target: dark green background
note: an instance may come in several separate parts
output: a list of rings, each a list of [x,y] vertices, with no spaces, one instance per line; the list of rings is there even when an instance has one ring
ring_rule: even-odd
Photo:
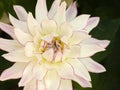
[[[111,41],[110,45],[109,46],[105,52],[101,52],[94,55],[92,58],[100,63],[104,65],[107,70],[107,72],[100,74],[91,74],[92,80],[93,88],[89,89],[90,88],[81,88],[78,84],[74,82],[73,85],[75,89],[76,90],[120,90],[120,0],[77,0],[78,4],[78,8],[79,14],[90,14],[93,16],[98,16],[102,19],[101,20],[99,24],[90,34],[94,37],[100,39],[107,39]],[[35,5],[37,0],[0,0],[0,19],[3,14],[3,12],[8,12],[15,16],[16,16],[14,11],[13,9],[13,5],[18,4],[18,5],[22,5],[28,11],[34,12]],[[23,88],[19,88],[18,89],[17,84],[19,80],[7,80],[9,81],[1,82],[0,83],[0,90],[20,90]],[[11,66],[14,63],[11,63],[1,57],[0,58],[0,73],[5,69]],[[0,37],[9,38],[10,38],[9,36],[2,32],[0,32]],[[49,8],[53,0],[47,0],[48,2],[48,6]],[[6,52],[0,51],[0,53],[1,55]]]

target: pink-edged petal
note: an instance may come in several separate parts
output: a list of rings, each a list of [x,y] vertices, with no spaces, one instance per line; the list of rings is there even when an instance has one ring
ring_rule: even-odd
[[[26,65],[26,63],[15,63],[15,64],[8,69],[7,69],[4,71],[3,72],[0,77],[1,82],[2,81],[10,79],[17,79],[23,76],[22,75],[22,74]]]
[[[20,28],[22,31],[27,32],[28,32],[27,24],[24,22],[17,19],[10,14],[9,15],[10,21],[15,28]]]
[[[67,21],[70,21],[74,19],[77,15],[77,9],[76,2],[72,3],[69,7],[66,12],[66,16],[67,18],[66,17]]]
[[[35,88],[37,88],[37,80],[33,79],[35,80],[31,80],[27,85],[25,85],[23,90],[39,90]]]
[[[110,42],[107,40],[99,40],[92,38],[84,40],[80,45],[81,47],[81,53],[80,57],[88,57],[93,55],[98,52],[103,51],[105,51],[105,49],[108,45]]]
[[[105,72],[107,70],[104,68],[105,67],[100,64],[94,61],[90,58],[82,58],[84,59],[79,59],[85,66],[86,67],[88,71],[92,72],[97,73]]]
[[[71,79],[73,76],[73,70],[71,66],[72,65],[70,65],[67,63],[61,63],[63,64],[58,64],[56,68],[56,70],[59,75],[60,76],[62,77],[60,78],[67,79]]]
[[[57,62],[62,61],[62,58],[63,54],[59,51],[58,53],[57,51],[54,61]]]
[[[81,15],[72,20],[70,23],[74,30],[82,30],[87,24],[88,20],[90,16],[91,15],[84,14],[82,15]]]
[[[28,29],[29,27],[29,32],[33,35],[37,34],[35,33],[36,31],[35,30],[36,26],[40,25],[38,23],[34,18],[32,14],[33,13],[29,13],[27,19]]]
[[[52,5],[49,11],[48,16],[51,20],[52,19],[56,12],[59,7],[61,0],[55,0]]]
[[[62,79],[61,82],[59,89],[60,90],[73,90],[72,83],[72,81],[70,80],[66,80]]]
[[[90,82],[81,77],[75,76],[74,75],[73,80],[81,85],[81,87],[85,88],[89,88],[87,87],[91,88],[92,86]]]
[[[0,26],[1,30],[5,32],[13,38],[15,39],[16,38],[14,32],[13,28],[14,29],[12,26],[11,26],[7,24],[3,23],[0,22]]]
[[[88,81],[91,81],[91,77],[90,77],[89,73],[83,64],[77,59],[68,59],[68,61],[67,62],[73,67],[74,71],[75,74],[83,78]]]
[[[45,51],[42,55],[46,60],[50,61],[54,60],[53,59],[54,52],[53,49],[47,49],[49,50]]]
[[[15,40],[11,40],[0,38],[0,49],[1,49],[8,52],[21,48],[21,45]]]
[[[34,75],[34,79],[35,78],[38,80],[42,80],[45,76],[47,72],[47,69],[44,67],[45,66],[38,63],[34,66],[33,71]]]
[[[17,5],[14,5],[14,9],[17,15],[20,20],[25,21],[27,20],[27,13],[25,9],[21,6]]]
[[[24,49],[19,49],[15,50],[10,52],[11,53],[3,54],[2,56],[9,61],[14,62],[28,62],[32,60],[32,58],[29,58],[25,56],[25,54]]]
[[[91,30],[97,26],[100,20],[100,18],[98,17],[93,17],[89,19],[88,20],[86,27],[85,26],[85,31],[89,33]]]
[[[32,80],[33,76],[33,74],[32,70],[34,66],[34,63],[32,62],[30,62],[26,67],[23,72],[22,77],[19,83],[19,86],[24,86],[28,84],[26,83],[28,83]]]
[[[46,0],[37,0],[37,3],[35,11],[35,15],[37,20],[41,23],[43,20],[49,18],[47,16],[48,12],[47,9]]]
[[[35,90],[47,90],[45,86],[45,84],[43,80],[39,81],[37,83],[37,89]]]
[[[49,90],[58,90],[60,83],[60,77],[57,73],[56,71],[48,71],[46,76],[45,77],[44,81],[45,79],[44,83],[45,82],[46,89]]]
[[[26,33],[25,33],[19,29],[17,28],[15,28],[14,31],[18,41],[19,42],[23,45],[24,45],[28,42],[32,42],[33,40],[32,36]]]
[[[78,31],[74,31],[76,32],[73,32],[72,36],[69,38],[68,43],[71,45],[78,44],[83,40],[91,37],[91,36],[83,32]]]
[[[62,2],[62,3],[58,9],[54,17],[54,19],[57,23],[59,25],[66,21],[66,2]]]

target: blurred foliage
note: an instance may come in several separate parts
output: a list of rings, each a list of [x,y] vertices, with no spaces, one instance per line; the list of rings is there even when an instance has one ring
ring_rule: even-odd
[[[120,0],[77,0],[78,12],[78,14],[91,14],[91,16],[99,16],[101,19],[101,21],[97,27],[90,33],[92,36],[102,40],[105,39],[107,39],[111,41],[110,45],[109,46],[105,52],[101,52],[94,55],[92,58],[105,66],[107,70],[107,72],[100,74],[91,74],[92,78],[92,80],[93,88],[81,88],[77,83],[73,82],[73,87],[74,85],[75,90],[119,90],[120,78],[119,79],[120,73],[120,53],[119,55],[120,47],[120,42],[119,44],[120,38]],[[7,14],[8,12],[15,16],[17,16],[16,15],[13,9],[13,5],[22,5],[26,10],[31,12],[34,13],[34,11],[36,3],[37,0],[0,0],[0,19],[5,11]],[[0,82],[0,90],[22,90],[22,88],[18,88],[17,86],[17,82],[20,80],[8,80],[10,81]],[[0,73],[4,70],[11,66],[13,63],[8,62],[8,61],[1,57],[0,58]],[[0,36],[6,38],[10,38],[5,33],[1,32],[0,35]],[[54,0],[47,0],[48,8],[50,8],[50,6],[53,1]],[[1,55],[6,52],[0,51],[0,55]]]

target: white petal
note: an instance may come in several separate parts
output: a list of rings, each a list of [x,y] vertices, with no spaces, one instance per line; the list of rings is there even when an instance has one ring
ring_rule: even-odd
[[[26,67],[24,71],[21,79],[19,83],[19,86],[25,86],[28,82],[29,84],[30,79],[31,81],[33,77],[33,73],[32,70],[34,66],[34,63],[32,62],[30,62]]]
[[[35,65],[33,69],[34,77],[35,78],[38,80],[42,80],[46,74],[47,73],[47,69],[42,65],[40,65],[39,63]]]
[[[19,42],[23,45],[24,45],[28,42],[34,41],[33,40],[32,36],[28,35],[30,34],[25,33],[19,29],[15,28],[14,31],[15,29],[15,34],[17,38],[18,42]]]
[[[81,87],[85,88],[92,87],[91,83],[83,78],[76,76],[74,76],[73,79],[75,81],[81,85]]]
[[[88,33],[94,28],[97,26],[100,20],[100,18],[98,17],[93,17],[89,19],[88,20],[87,24],[85,28],[86,32],[88,32]]]
[[[63,55],[60,51],[56,53],[55,62],[57,62],[62,61],[62,57]]]
[[[66,14],[65,16],[66,12],[65,13],[66,9],[66,3],[64,1],[58,9],[54,17],[54,19],[57,23],[59,25],[66,21]]]
[[[58,90],[60,83],[60,78],[56,72],[54,71],[48,71],[48,72],[45,78],[45,85],[47,90]]]
[[[74,19],[77,15],[77,9],[76,2],[72,3],[69,7],[66,12],[66,16],[67,18],[66,17],[67,21],[70,21]]]
[[[4,54],[2,56],[9,61],[14,62],[28,62],[32,60],[32,58],[29,58],[25,56],[25,54],[24,49],[20,49],[12,51],[10,53]]]
[[[45,51],[42,55],[46,60],[50,61],[54,60],[53,59],[54,52],[53,49],[48,49],[50,50]]]
[[[20,28],[22,31],[27,32],[28,32],[27,29],[28,31],[27,24],[25,22],[18,20],[10,14],[9,15],[10,21],[15,28]]]
[[[0,49],[1,49],[8,52],[21,48],[21,46],[17,41],[13,40],[11,40],[0,38]]]
[[[14,9],[17,15],[20,20],[25,21],[27,20],[27,13],[25,9],[21,6],[17,5],[14,5]]]
[[[66,79],[71,79],[73,76],[73,70],[71,66],[67,63],[61,63],[63,64],[58,64],[56,68],[57,73],[63,78]]]
[[[84,27],[85,29],[85,27],[87,24],[88,20],[90,16],[91,15],[86,15],[88,14],[84,15],[85,14],[82,15],[81,15],[72,20],[70,23],[73,28],[73,29],[79,31],[77,30],[82,30]]]
[[[36,31],[35,30],[36,26],[40,25],[38,23],[34,18],[32,14],[33,13],[29,13],[27,19],[28,29],[29,27],[29,32],[33,35],[37,34],[35,33]]]
[[[47,15],[48,13],[47,9],[46,0],[37,0],[37,6],[36,4],[35,14],[36,18],[40,23],[45,19],[47,19]]]
[[[105,72],[106,71],[104,67],[105,66],[103,66],[100,64],[94,61],[90,58],[82,58],[84,59],[79,59],[85,66],[86,67],[88,71],[98,73]]]
[[[42,81],[38,81],[37,86],[37,90],[47,90],[43,81],[42,79]]]
[[[5,81],[3,80],[13,79],[17,79],[23,76],[22,75],[22,74],[26,65],[26,63],[15,63],[15,64],[8,69],[7,69],[4,71],[3,72],[0,77],[0,80]]]
[[[5,32],[13,38],[15,39],[16,38],[14,32],[13,28],[14,29],[12,26],[11,26],[7,24],[3,23],[0,22],[0,26],[1,30]]]
[[[37,80],[32,80],[26,85],[25,85],[23,90],[36,90],[37,88]]]
[[[83,64],[77,59],[68,59],[68,61],[67,62],[72,65],[73,69],[74,69],[74,73],[79,76],[83,78],[88,81],[92,81],[91,80],[90,76],[87,70]]]
[[[73,90],[72,85],[72,81],[70,80],[61,80],[61,82],[59,90]]]
[[[54,0],[54,1],[49,11],[48,16],[51,20],[52,19],[56,12],[59,7],[61,0]]]
[[[69,38],[68,43],[71,45],[78,44],[83,40],[87,38],[91,38],[89,37],[91,36],[83,32],[78,31],[74,31],[76,32],[73,32],[72,36]]]

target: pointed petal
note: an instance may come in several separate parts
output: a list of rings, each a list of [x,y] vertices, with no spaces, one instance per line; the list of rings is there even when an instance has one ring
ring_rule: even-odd
[[[40,65],[39,63],[35,65],[33,69],[34,77],[35,78],[38,80],[42,80],[45,76],[47,72],[47,69],[42,65]]]
[[[67,62],[73,67],[74,71],[75,74],[83,78],[88,81],[92,81],[91,80],[90,76],[87,70],[83,64],[77,59],[69,59]]]
[[[58,90],[60,83],[60,78],[56,72],[54,71],[48,71],[48,72],[45,78],[45,85],[47,89],[48,90]],[[53,86],[53,84],[54,84],[54,85]]]
[[[91,83],[83,78],[76,76],[74,76],[73,79],[75,81],[81,85],[81,87],[85,88],[92,87]]]
[[[55,0],[52,5],[49,11],[48,16],[51,20],[52,19],[56,12],[59,7],[61,0]]]
[[[77,9],[76,2],[72,3],[69,7],[66,12],[66,16],[67,18],[66,17],[67,21],[70,21],[74,19],[77,15]]]
[[[5,81],[3,80],[13,79],[17,79],[23,76],[22,75],[22,74],[26,65],[26,63],[15,63],[15,64],[8,69],[7,69],[4,71],[3,72],[0,77],[0,80]]]
[[[12,26],[11,26],[7,24],[3,23],[0,22],[0,26],[1,30],[8,34],[9,35],[13,38],[15,39],[16,38],[14,32],[13,28],[14,29]]]
[[[91,36],[83,32],[78,31],[74,31],[76,32],[73,32],[72,36],[69,38],[68,43],[71,45],[78,44],[83,40],[87,38],[90,38]]]
[[[85,66],[86,67],[88,71],[98,73],[105,72],[106,71],[104,67],[105,66],[103,66],[100,64],[94,61],[90,58],[86,58],[82,59],[79,59]]]
[[[66,14],[65,16],[66,12],[65,14],[66,10],[66,2],[63,2],[59,8],[58,9],[54,17],[54,19],[57,23],[59,25],[66,21]]]
[[[10,52],[11,53],[3,54],[2,56],[9,61],[14,62],[28,62],[32,60],[32,58],[29,58],[25,56],[25,54],[24,49],[19,49],[15,50]]]
[[[54,52],[53,49],[48,49],[50,50],[45,51],[42,55],[46,60],[50,61],[54,60],[53,59]]]
[[[20,20],[25,21],[27,20],[27,13],[25,9],[21,6],[17,5],[14,5],[14,9],[17,15]]]
[[[32,80],[26,85],[25,85],[23,90],[38,90],[36,89],[37,87],[37,80]]]
[[[35,33],[36,31],[35,30],[36,26],[40,25],[38,23],[34,18],[32,14],[33,13],[29,13],[28,15],[27,22],[29,30],[29,32],[33,35],[37,34]]]
[[[61,80],[61,82],[59,90],[73,90],[72,85],[72,81],[70,80]]]
[[[57,65],[56,70],[59,75],[60,76],[65,79],[71,79],[73,76],[73,70],[71,66],[67,63],[65,63]]]
[[[93,17],[89,19],[85,28],[86,32],[88,32],[88,33],[94,28],[97,26],[100,20],[100,18],[98,17]]]
[[[41,23],[43,20],[49,18],[47,16],[48,12],[47,9],[46,0],[37,0],[37,3],[35,11],[35,15],[37,20]]]
[[[18,20],[10,14],[9,15],[10,21],[15,28],[20,28],[22,31],[27,32],[28,32],[27,29],[28,31],[27,24],[25,22]]]
[[[90,15],[85,14],[87,15],[84,14],[82,15],[81,15],[77,17],[73,20],[70,22],[70,23],[73,28],[73,29],[79,31],[77,30],[82,30],[84,27],[85,29],[85,27],[87,24],[88,20],[90,16]]]
[[[15,28],[14,31],[15,29],[15,34],[17,38],[18,42],[19,42],[23,45],[24,45],[28,42],[32,42],[33,40],[32,36],[28,35],[30,34],[25,33],[19,29]]]
[[[1,49],[8,52],[21,48],[21,46],[17,41],[13,40],[11,40],[0,38],[0,49]]]
[[[34,63],[32,62],[28,64],[25,69],[23,73],[23,75],[19,83],[19,87],[22,86],[28,85],[26,84],[29,83],[30,79],[31,81],[33,77],[33,73],[32,70],[34,66]]]

